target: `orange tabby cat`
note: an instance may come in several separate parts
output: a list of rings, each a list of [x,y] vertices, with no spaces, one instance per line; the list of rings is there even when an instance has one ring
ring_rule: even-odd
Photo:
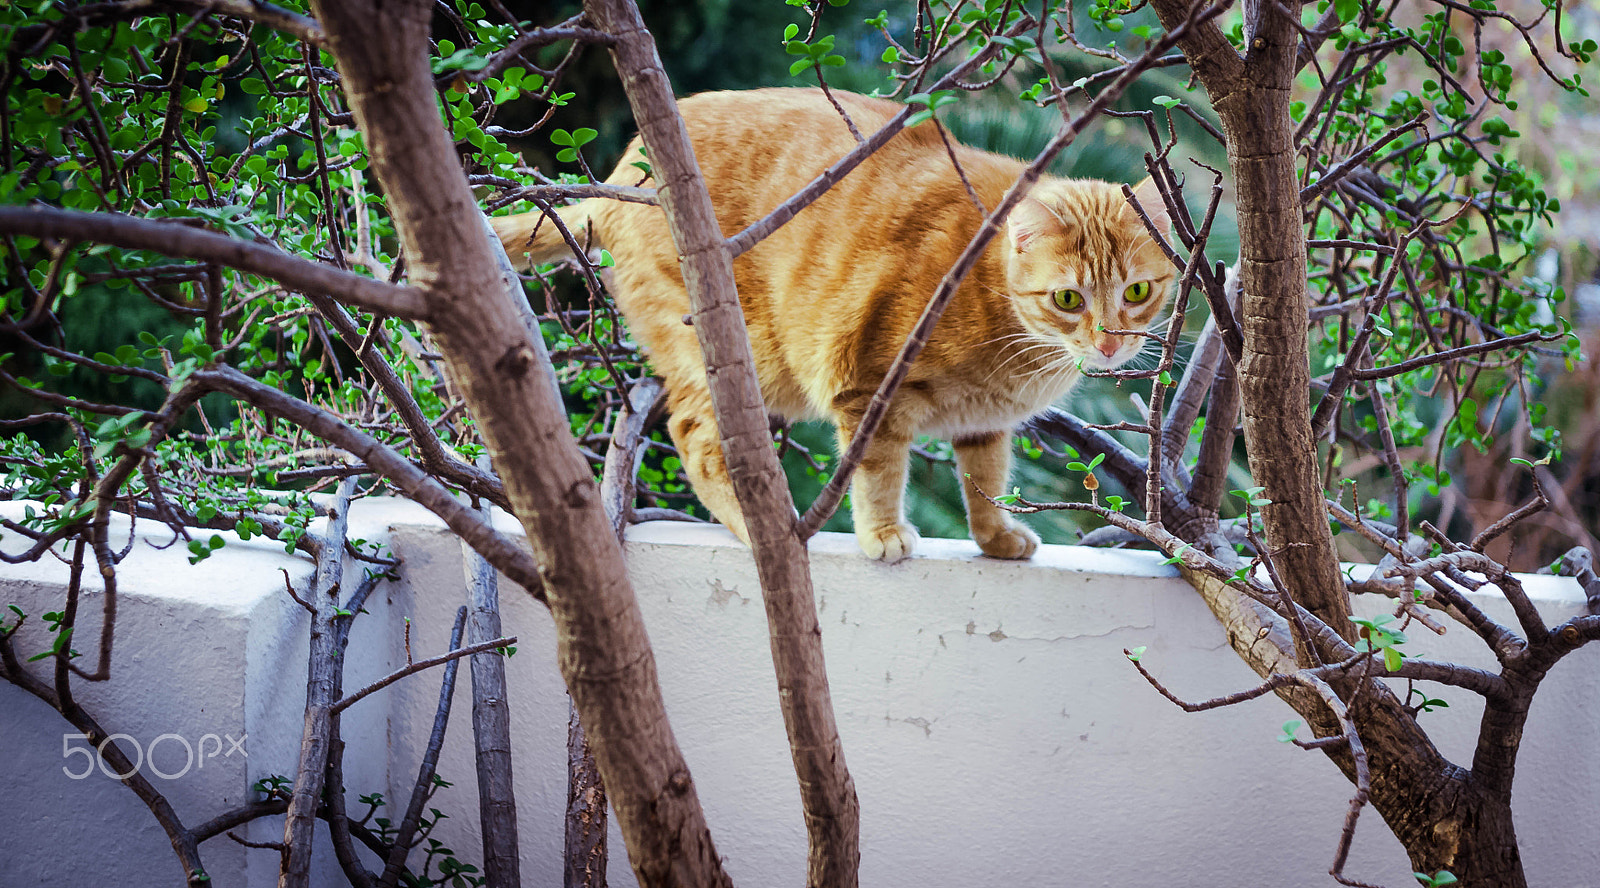
[[[1144,329],[1157,319],[1174,271],[1114,183],[1045,177],[1009,215],[1006,239],[994,241],[953,298],[877,432],[853,480],[852,503],[857,540],[868,556],[894,563],[911,553],[919,537],[902,512],[910,445],[919,433],[951,439],[960,471],[991,496],[1008,490],[1013,426],[1066,395],[1083,367],[1118,367],[1140,352],[1145,338],[1106,331]],[[925,125],[903,132],[773,235],[734,261],[736,281],[768,410],[794,419],[827,419],[837,426],[842,452],[891,363],[936,287],[984,219],[957,175],[935,127]],[[700,347],[684,316],[691,310],[663,212],[654,206],[591,198],[558,211],[575,238],[609,250],[616,262],[611,288],[635,335],[668,385],[671,434],[699,499],[742,540],[749,541],[721,453]],[[816,89],[767,89],[695,95],[679,103],[724,234],[739,232],[801,188],[856,144],[843,120]],[[1039,544],[1034,532],[963,485],[971,536],[990,557],[1028,558]],[[491,220],[515,264],[553,261],[568,250],[555,225],[538,212]],[[993,208],[1024,167],[1014,159],[956,145],[960,166],[985,205]],[[901,110],[896,103],[835,92],[860,130],[871,132]],[[640,185],[636,138],[608,182]],[[1136,196],[1159,227],[1169,224],[1160,197],[1147,179]]]

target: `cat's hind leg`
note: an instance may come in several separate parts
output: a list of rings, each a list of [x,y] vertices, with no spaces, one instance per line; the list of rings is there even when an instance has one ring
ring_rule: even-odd
[[[1008,484],[1011,465],[1011,436],[1007,431],[996,431],[959,435],[953,440],[971,537],[985,554],[995,558],[1026,559],[1033,555],[1041,541],[1032,530],[973,490],[973,484],[993,498],[1009,492]]]
[[[748,532],[728,474],[709,391],[695,386],[681,385],[672,388],[669,400],[669,432],[696,495],[718,520],[748,546],[749,542]]]

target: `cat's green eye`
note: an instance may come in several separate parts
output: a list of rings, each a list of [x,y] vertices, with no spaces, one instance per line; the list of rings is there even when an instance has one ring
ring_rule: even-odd
[[[1126,288],[1124,292],[1124,298],[1126,302],[1134,304],[1142,303],[1150,297],[1152,290],[1151,282],[1143,281],[1131,285]]]
[[[1053,296],[1055,304],[1064,311],[1075,311],[1083,307],[1084,301],[1082,294],[1078,290],[1068,289],[1063,289],[1054,292]]]

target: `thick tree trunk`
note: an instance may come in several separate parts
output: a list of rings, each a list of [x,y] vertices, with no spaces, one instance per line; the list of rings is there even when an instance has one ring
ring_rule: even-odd
[[[1247,454],[1252,477],[1272,502],[1262,508],[1263,528],[1270,551],[1295,600],[1345,637],[1354,638],[1347,595],[1338,568],[1317,463],[1317,450],[1310,423],[1306,238],[1297,179],[1294,128],[1289,112],[1290,90],[1299,38],[1293,21],[1270,5],[1247,11],[1249,52],[1230,76],[1203,77],[1223,125],[1238,207],[1244,353],[1239,372]],[[1213,88],[1212,79],[1224,79],[1221,90]]]
[[[477,208],[438,111],[427,59],[431,6],[426,0],[315,2],[357,123],[367,139],[373,172],[383,187],[406,256],[411,282],[427,294],[429,316],[452,378],[458,381],[532,545],[558,634],[560,666],[589,734],[641,885],[712,886],[729,884],[704,821],[689,771],[670,731],[642,618],[589,467],[570,437],[559,400],[514,304],[517,298],[500,278]]]
[[[1271,502],[1261,512],[1269,552],[1292,598],[1346,638],[1354,639],[1349,600],[1333,546],[1310,421],[1306,237],[1296,172],[1296,147],[1289,103],[1299,41],[1294,21],[1275,3],[1247,0],[1244,10],[1246,50],[1242,57],[1216,25],[1199,26],[1179,43],[1221,118],[1238,205],[1244,351],[1238,375],[1250,471]],[[1524,883],[1509,810],[1509,786],[1490,788],[1472,773],[1445,760],[1398,698],[1377,680],[1368,680],[1352,709],[1371,769],[1371,802],[1404,845],[1417,872],[1452,871],[1466,888],[1520,888]],[[1327,654],[1298,648],[1279,618],[1211,577],[1187,575],[1225,626],[1236,652],[1262,676],[1315,665]],[[1340,730],[1322,701],[1300,690],[1290,689],[1280,693],[1323,736]],[[1186,17],[1190,0],[1153,0],[1165,27],[1174,28]],[[1343,747],[1325,750],[1353,782],[1356,768]],[[1343,682],[1340,696],[1352,700],[1356,681]]]
[[[1405,847],[1414,870],[1431,874],[1447,869],[1462,880],[1462,888],[1525,888],[1507,793],[1492,791],[1473,773],[1446,760],[1397,698],[1375,681],[1366,688],[1354,711],[1371,769],[1371,804]],[[1223,626],[1236,653],[1261,676],[1296,671],[1295,652],[1285,622],[1262,606],[1210,576],[1185,570],[1184,577],[1196,588]],[[1279,693],[1303,715],[1324,705],[1306,690],[1292,687]],[[1329,749],[1326,754],[1354,782],[1354,762],[1343,749]]]
[[[1486,790],[1470,773],[1457,768],[1430,793],[1416,793],[1402,805],[1386,805],[1379,811],[1406,849],[1414,870],[1432,875],[1446,869],[1457,877],[1461,888],[1527,888],[1508,797]]]
[[[694,313],[694,326],[705,357],[715,414],[730,478],[747,524],[763,593],[780,701],[800,789],[809,842],[807,886],[856,886],[859,861],[859,806],[837,730],[826,673],[808,557],[785,476],[770,445],[770,429],[733,279],[731,258],[655,46],[632,0],[588,0],[585,5],[594,25],[616,38],[610,49],[650,157],[660,200],[680,255],[680,267]]]

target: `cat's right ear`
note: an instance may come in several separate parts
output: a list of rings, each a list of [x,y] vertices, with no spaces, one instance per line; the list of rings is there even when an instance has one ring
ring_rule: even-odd
[[[1156,228],[1164,234],[1170,235],[1171,227],[1170,216],[1166,208],[1166,204],[1159,189],[1152,178],[1148,176],[1133,188],[1134,197]],[[1130,203],[1125,210],[1126,215],[1131,218],[1138,224],[1137,216]]]
[[[1007,218],[1007,231],[1009,243],[1015,252],[1025,252],[1030,244],[1042,234],[1054,227],[1059,229],[1062,224],[1058,217],[1041,202],[1031,197],[1025,197],[1013,207]]]

